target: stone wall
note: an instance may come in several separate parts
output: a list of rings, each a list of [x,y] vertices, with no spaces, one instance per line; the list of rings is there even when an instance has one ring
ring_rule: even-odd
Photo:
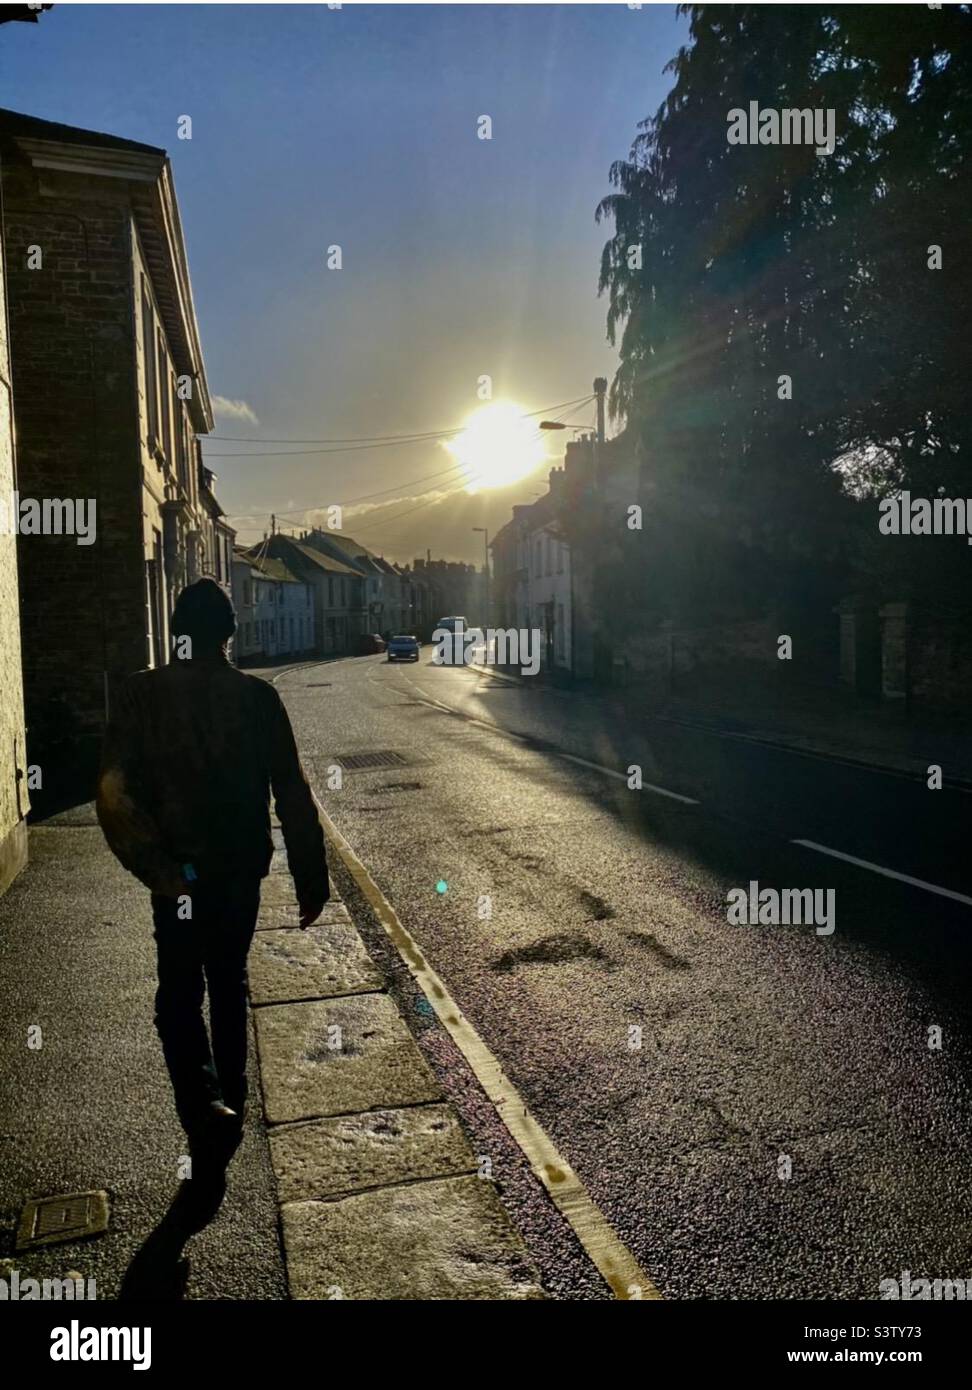
[[[22,682],[16,537],[11,534],[0,533],[0,746],[4,751],[0,771],[0,892],[4,891],[26,862],[27,840],[24,818],[28,809],[27,769]],[[8,505],[15,486],[13,439],[12,386],[7,337],[7,323],[3,248],[0,244],[0,498]]]
[[[657,684],[674,686],[694,673],[710,669],[737,666],[755,666],[760,669],[773,669],[777,663],[777,639],[780,629],[771,620],[756,620],[688,629],[664,626],[632,642],[627,662],[632,672]]]
[[[967,712],[972,704],[972,615],[956,612],[910,609],[907,615],[907,678],[910,706],[916,710],[923,709],[945,713]]]

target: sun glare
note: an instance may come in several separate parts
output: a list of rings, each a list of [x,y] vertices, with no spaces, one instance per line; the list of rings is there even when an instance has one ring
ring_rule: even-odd
[[[468,420],[460,434],[445,442],[445,446],[466,473],[466,488],[470,493],[482,489],[494,489],[517,481],[535,470],[546,458],[542,437],[539,433],[536,420],[524,420],[521,408],[510,402],[495,402],[478,409]]]

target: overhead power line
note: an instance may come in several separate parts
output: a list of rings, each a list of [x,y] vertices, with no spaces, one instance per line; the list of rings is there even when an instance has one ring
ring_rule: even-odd
[[[478,481],[481,476],[464,478],[456,485],[444,492],[434,493],[406,510],[370,523],[366,522],[362,527],[355,524],[354,529],[356,533],[370,530],[401,519],[417,511],[443,501],[464,490],[467,484],[472,481]]]
[[[456,483],[444,491],[438,490],[404,511],[360,525],[354,524],[355,533],[370,530],[405,517],[417,511],[460,493],[469,483],[481,481],[483,475],[464,472],[466,465],[459,463],[438,472],[405,482],[397,483],[391,487],[378,492],[349,499],[337,504],[330,502],[314,504],[290,513],[276,512],[276,518],[291,521],[305,517],[308,512],[321,511],[332,505],[339,505],[345,508],[367,500],[448,475],[462,472],[462,476],[449,481]],[[568,420],[593,399],[593,394],[566,405],[574,408],[550,407],[543,411],[533,412],[529,418],[542,414],[559,422]],[[262,531],[262,525],[242,526],[240,530]],[[539,429],[531,435],[531,439],[539,438],[541,433]]]
[[[362,436],[350,438],[304,439],[264,439],[210,435],[200,437],[200,442],[243,442],[259,444],[312,444],[342,446],[334,448],[306,450],[308,454],[341,452],[425,442],[462,433],[466,426],[461,424],[447,429],[381,436]],[[593,394],[523,414],[520,419],[530,419],[566,408],[584,404],[593,399]],[[241,453],[223,452],[206,456],[213,459],[232,458],[288,457],[288,453],[254,451]],[[292,456],[301,456],[306,451],[294,450]]]
[[[388,488],[369,494],[359,496],[340,503],[341,507],[347,507],[382,496],[429,481],[445,477],[450,474],[455,474],[464,469],[465,465],[456,463],[441,471],[395,484]],[[277,515],[286,519],[293,519],[300,516],[309,511],[322,509],[322,504],[316,504],[311,506],[299,509],[291,513],[278,512]]]

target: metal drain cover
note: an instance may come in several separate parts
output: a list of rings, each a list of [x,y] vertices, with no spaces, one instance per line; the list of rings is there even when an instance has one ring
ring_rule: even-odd
[[[108,1197],[106,1191],[101,1190],[32,1199],[23,1209],[18,1225],[16,1251],[89,1237],[106,1232],[108,1224]]]
[[[408,759],[401,754],[393,750],[379,750],[368,752],[358,752],[336,755],[334,760],[346,770],[367,770],[393,768],[408,766]]]

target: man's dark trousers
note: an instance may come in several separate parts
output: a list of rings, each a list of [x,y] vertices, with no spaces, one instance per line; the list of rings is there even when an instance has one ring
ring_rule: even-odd
[[[191,917],[184,900],[152,895],[158,967],[155,1022],[173,1086],[179,1118],[190,1136],[201,1127],[211,1102],[220,1100],[241,1114],[247,1094],[247,984],[246,963],[259,909],[260,880],[250,879],[193,884],[191,894]],[[208,1037],[202,1012],[204,990],[208,990],[212,1045]]]

